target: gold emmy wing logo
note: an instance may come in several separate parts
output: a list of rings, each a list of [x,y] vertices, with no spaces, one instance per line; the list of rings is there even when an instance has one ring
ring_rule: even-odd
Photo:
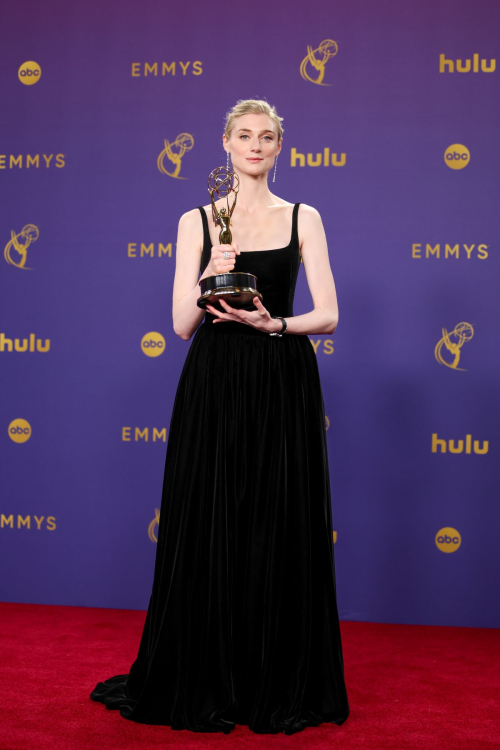
[[[162,334],[155,332],[149,332],[142,337],[141,344],[141,349],[146,356],[153,357],[159,357],[165,350],[165,340]]]
[[[437,532],[435,539],[435,543],[439,550],[445,553],[451,553],[456,551],[461,546],[461,535],[457,530],[451,527],[444,527]]]
[[[464,344],[472,339],[474,332],[472,325],[465,322],[461,322],[455,326],[455,329],[450,333],[444,328],[442,328],[443,337],[440,339],[435,348],[435,356],[438,363],[442,364],[452,369],[463,371],[467,371],[466,368],[458,367],[461,353],[461,349]],[[453,358],[452,362],[445,360],[441,353],[443,345]]]
[[[461,144],[453,144],[447,148],[444,154],[444,159],[447,166],[452,169],[457,170],[462,169],[468,165],[470,161],[470,153],[467,147]]]
[[[157,543],[158,540],[155,531],[156,527],[159,526],[160,516],[160,510],[155,507],[155,517],[149,525],[148,530],[148,536],[152,542]]]
[[[31,436],[32,432],[31,426],[26,420],[22,419],[15,419],[9,424],[8,429],[8,433],[11,440],[16,443],[24,443],[28,441]]]
[[[34,270],[26,266],[28,248],[30,247],[31,243],[36,241],[39,236],[39,229],[34,225],[29,224],[24,226],[22,230],[17,234],[11,229],[11,238],[4,249],[4,256],[6,261],[10,264],[25,270]],[[13,250],[18,254],[13,256]]]
[[[32,85],[36,83],[40,80],[41,74],[41,68],[39,64],[33,61],[27,61],[21,65],[18,71],[18,75],[19,79],[23,84],[28,85]]]
[[[325,71],[325,66],[329,59],[335,56],[338,51],[338,46],[336,42],[329,39],[323,40],[314,51],[310,45],[307,46],[307,54],[300,66],[300,73],[303,79],[316,84],[326,86],[332,85],[323,82]],[[318,73],[315,78],[311,77],[310,73],[314,75],[312,69]]]
[[[165,138],[165,149],[158,155],[157,165],[160,172],[166,175],[179,179],[188,179],[178,175],[181,168],[182,159],[185,153],[193,148],[194,144],[194,140],[193,136],[187,133],[180,133],[172,144]],[[167,165],[171,171],[166,168],[165,163],[166,157],[171,164],[167,163]]]

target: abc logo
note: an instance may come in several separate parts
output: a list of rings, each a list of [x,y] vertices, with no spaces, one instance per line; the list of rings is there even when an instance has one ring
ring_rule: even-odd
[[[26,420],[22,419],[15,419],[9,424],[8,428],[8,432],[9,436],[13,442],[19,443],[23,443],[27,441],[31,436],[32,431],[30,424]]]
[[[165,350],[165,339],[159,332],[149,332],[141,339],[141,348],[144,354],[150,357],[159,357]]]
[[[437,532],[435,539],[436,546],[443,552],[448,553],[454,552],[461,546],[461,538],[460,534],[456,529],[449,527],[444,527]]]
[[[32,61],[28,61],[21,65],[18,71],[18,76],[21,82],[26,85],[32,85],[36,83],[40,80],[41,74],[41,68],[39,64]]]
[[[446,149],[444,156],[445,163],[452,169],[456,170],[463,169],[470,162],[470,153],[467,147],[461,144],[453,144]]]

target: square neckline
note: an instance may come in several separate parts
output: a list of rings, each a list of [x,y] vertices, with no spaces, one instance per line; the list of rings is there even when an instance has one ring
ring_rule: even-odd
[[[292,245],[294,237],[294,214],[295,208],[297,204],[293,204],[292,213],[292,222],[291,235],[289,243],[285,246],[281,248],[276,248],[260,250],[240,251],[240,255],[250,253],[250,254],[254,253],[272,252],[283,251],[287,249]],[[204,207],[201,207],[207,219],[207,229],[208,227],[208,218]],[[208,233],[210,241],[210,246],[213,247],[209,230]]]

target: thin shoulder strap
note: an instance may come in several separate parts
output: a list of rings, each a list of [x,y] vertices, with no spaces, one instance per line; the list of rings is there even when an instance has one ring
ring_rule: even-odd
[[[206,213],[202,205],[197,207],[200,211],[202,218],[204,238],[204,246],[210,243],[210,236],[207,218]]]
[[[210,235],[207,217],[206,213],[203,206],[197,206],[201,213],[203,228],[203,247],[200,262],[200,273],[202,273],[206,267],[210,259],[211,255],[211,249],[212,245]]]
[[[295,203],[294,205],[292,219],[292,241],[298,243],[298,210],[301,203]]]

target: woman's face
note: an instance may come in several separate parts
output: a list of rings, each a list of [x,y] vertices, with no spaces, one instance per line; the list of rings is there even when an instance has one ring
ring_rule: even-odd
[[[249,113],[235,118],[229,141],[223,134],[224,150],[229,151],[234,168],[237,172],[256,176],[267,173],[274,165],[275,156],[280,152],[282,143],[278,143],[278,134],[277,127],[273,119],[265,114],[253,114]]]

